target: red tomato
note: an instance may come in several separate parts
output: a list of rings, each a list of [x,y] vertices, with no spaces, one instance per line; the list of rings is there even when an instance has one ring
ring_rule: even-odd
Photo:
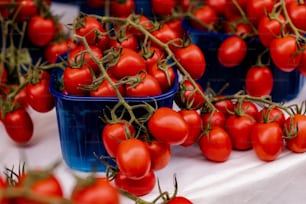
[[[192,204],[192,202],[188,199],[182,196],[177,196],[171,199],[172,200],[167,201],[167,204]]]
[[[253,65],[247,72],[245,80],[245,85],[246,91],[249,95],[253,96],[258,97],[269,95],[270,95],[273,89],[273,87],[274,79],[271,71],[269,67],[263,66],[259,66]]]
[[[152,11],[155,15],[164,17],[172,15],[173,9],[175,8],[176,2],[175,0],[166,0],[168,1],[160,0],[151,0]]]
[[[97,88],[97,89],[90,91],[90,96],[99,97],[116,97],[117,95],[116,91],[112,86],[110,82],[106,79],[103,79],[102,81]],[[111,81],[112,79],[113,83],[115,83],[116,87],[121,95],[123,96],[125,95],[124,90],[124,89],[123,85],[116,85],[116,83],[119,81],[114,78],[110,77]]]
[[[107,123],[103,129],[101,135],[104,146],[107,152],[111,157],[115,157],[117,152],[118,147],[119,145],[122,141],[132,137],[136,132],[135,127],[130,124],[126,121],[119,121],[121,122],[111,123]]]
[[[77,68],[67,67],[64,69],[63,78],[63,82],[65,89],[69,95],[80,96],[88,95],[89,91],[82,89],[81,85],[88,85],[92,83],[93,79],[91,72],[87,65],[83,65],[82,67]]]
[[[63,197],[63,190],[58,179],[53,174],[40,171],[41,170],[35,170],[37,171],[29,172],[25,173],[20,179],[17,185],[17,188],[23,187],[26,188],[35,194],[39,196],[43,196],[51,198],[55,198],[62,199]],[[22,204],[43,204],[40,202],[36,202],[32,200],[23,198],[17,198],[17,202],[15,203]]]
[[[226,121],[226,117],[223,112],[219,111],[215,111],[213,112],[203,113],[201,114],[201,118],[203,122],[203,126],[204,130],[208,128],[208,129],[210,128],[219,127],[224,128],[225,123]]]
[[[0,66],[0,84],[6,84],[8,75],[7,72],[7,71],[3,63],[1,63]]]
[[[156,184],[156,177],[154,171],[150,170],[143,178],[135,180],[128,177],[123,174],[121,173],[123,172],[118,172],[115,177],[115,185],[119,188],[124,190],[134,195],[139,196],[143,196],[149,194],[154,188]]]
[[[227,8],[227,0],[205,0],[205,3],[211,7],[216,13],[218,15],[223,15],[224,12]]]
[[[78,45],[72,49],[70,49],[68,53],[68,57],[67,61],[69,66],[78,67],[82,67],[80,66],[86,65],[90,68],[96,73],[100,73],[100,69],[98,65],[90,54],[86,47],[82,45]],[[92,53],[97,59],[101,60],[103,56],[103,54],[100,48],[96,46],[92,45],[90,46],[90,50]]]
[[[51,63],[51,64],[56,62],[59,56],[67,52],[69,48],[67,40],[62,40],[64,41],[55,42],[48,44],[44,49],[44,57],[47,61],[47,62]]]
[[[167,24],[162,24],[158,29],[151,32],[152,35],[160,41],[165,44],[171,42],[173,43],[174,41],[179,39],[179,36],[177,32],[171,29],[169,25]],[[159,48],[160,46],[158,45],[154,42],[152,42],[152,45]],[[171,49],[174,46],[170,46]]]
[[[95,9],[99,9],[104,7],[105,5],[105,0],[86,0],[87,5],[91,8]]]
[[[270,13],[272,10],[274,6],[275,1],[273,0],[248,0],[247,2],[246,13],[249,20],[255,25],[257,25],[259,20],[266,13]]]
[[[272,161],[276,159],[279,155],[281,152],[283,148],[283,139],[282,137],[283,133],[281,127],[278,123],[274,122],[270,122],[272,123],[259,123],[254,126],[251,132],[251,136],[252,140],[253,148],[258,158],[264,161]]]
[[[105,31],[101,23],[97,18],[90,16],[83,16],[81,17],[76,19],[75,27],[74,25],[75,30],[74,32],[78,35],[85,37],[88,44],[92,45],[96,45],[97,40],[99,35]]]
[[[304,31],[306,30],[306,24],[305,26],[306,16],[306,5],[297,1],[292,1],[286,5],[288,16],[289,14],[290,19],[296,28],[300,29]]]
[[[276,19],[266,15],[262,16],[258,24],[258,37],[260,41],[265,47],[269,48],[270,46],[271,41],[278,36],[280,36],[281,32],[286,32],[286,27],[284,26],[286,22],[286,21],[285,17],[281,14],[279,14]]]
[[[189,131],[188,135],[186,139],[181,145],[185,147],[190,146],[196,143],[199,138],[201,134],[202,128],[202,119],[199,113],[195,110],[180,110],[179,113],[181,114],[188,125],[189,127]]]
[[[230,36],[223,41],[218,49],[218,59],[221,65],[229,68],[234,67],[240,64],[244,59],[246,55],[247,51],[247,45],[246,43],[241,37],[237,36]]]
[[[0,176],[0,191],[4,190],[7,186],[7,185],[4,179]],[[0,199],[0,203],[3,204],[7,204],[8,203],[7,199],[1,196]]]
[[[134,14],[131,19],[136,25],[141,26],[146,30],[150,31],[151,30],[154,28],[154,24],[153,23],[149,18],[144,15]],[[127,29],[128,32],[131,33],[132,33],[140,38],[145,36],[144,35],[138,28],[132,26],[128,26]]]
[[[157,96],[162,94],[162,90],[158,81],[158,80],[151,75],[147,73],[140,73],[139,75],[134,77],[129,77],[132,78],[137,78],[136,81],[136,83],[127,83],[125,86],[125,90],[126,96],[133,97],[142,97],[153,96]]]
[[[122,174],[131,179],[136,179],[136,180],[144,178],[149,172],[151,168],[151,159],[150,152],[146,143],[141,140],[134,138],[129,138],[131,139],[124,140],[119,144],[116,155],[116,162],[119,169]]]
[[[82,183],[78,184],[78,183],[74,186],[71,195],[71,201],[75,204],[90,204],[94,203],[105,204],[119,204],[120,202],[120,194],[116,187],[111,184],[106,178],[101,177],[97,177],[92,180],[85,185],[82,185]]]
[[[223,113],[226,118],[229,114],[229,112],[233,112],[234,108],[234,104],[232,100],[226,99],[224,100],[223,98],[225,97],[222,95],[216,95],[215,98],[218,99],[222,99],[221,101],[213,102],[214,105],[217,110]]]
[[[18,144],[24,144],[29,142],[33,135],[33,129],[34,131],[33,123],[32,119],[29,114],[25,109],[21,108],[14,110],[11,112],[6,113],[4,120],[3,118],[3,123],[6,131],[9,136],[12,140]]]
[[[234,103],[234,109],[238,111],[248,115],[249,117],[250,115],[253,119],[257,120],[258,115],[259,111],[255,103],[251,101],[244,100],[242,101],[238,101]]]
[[[296,38],[292,36],[283,36],[285,37],[281,37],[273,39],[270,45],[270,55],[272,60],[276,67],[285,72],[290,72],[294,70],[299,65],[301,58],[301,54],[298,54],[298,48]]]
[[[182,25],[183,18],[178,18],[180,19],[174,19],[166,22],[167,24],[170,28],[178,33],[178,38],[179,36],[182,40],[184,37],[186,32],[185,31]]]
[[[165,65],[157,63],[155,63],[155,64],[148,68],[148,74],[149,74],[154,77],[158,81],[161,88],[163,92],[167,91],[168,89],[172,87],[175,79],[175,73],[174,68],[170,67],[169,65]]]
[[[27,21],[31,20],[30,19],[38,14],[38,10],[37,5],[36,5],[34,0],[16,0],[16,6],[14,11],[17,15],[17,17],[16,17],[18,22]]]
[[[200,138],[199,142],[199,146],[201,151],[203,155],[204,156],[208,159],[215,162],[223,162],[227,160],[230,156],[232,151],[232,145],[230,137],[226,131],[222,128],[218,127],[214,127],[208,131]]]
[[[28,104],[36,111],[38,112],[45,113],[50,111],[54,108],[55,104],[54,102],[54,98],[49,89],[49,79],[41,79],[38,83],[34,84],[29,83],[26,87],[26,95]]]
[[[216,12],[209,4],[198,7],[193,13],[194,17],[205,25],[206,26],[204,26],[196,21],[191,21],[192,26],[197,29],[204,30],[211,30],[218,21],[218,17]]]
[[[288,149],[296,153],[301,153],[306,152],[306,116],[302,114],[296,114],[292,117],[288,117],[285,122],[284,124],[285,136],[287,137],[285,141],[286,141],[286,145]]]
[[[164,143],[154,140],[149,142],[148,143],[148,147],[150,152],[151,158],[151,169],[154,170],[158,170],[162,169],[167,166],[170,161],[171,157],[171,149],[169,144]]]
[[[195,81],[195,85],[196,84],[199,91],[196,90],[196,89],[190,80],[186,79],[186,80],[180,82],[179,90],[177,94],[174,99],[175,99],[176,104],[181,108],[188,109],[194,109],[196,110],[202,108],[205,102],[205,98],[201,95],[204,94],[204,90],[203,89],[199,83]],[[201,91],[202,93],[202,94],[200,93]]]
[[[162,50],[158,48],[153,46],[148,46],[150,47],[142,47],[142,48],[138,53],[145,59],[145,63],[147,68],[148,69],[159,62],[163,57],[163,53],[164,54]]]
[[[306,46],[304,47],[303,45],[302,49],[304,49],[304,50],[301,54],[301,59],[299,65],[297,67],[298,71],[304,76],[306,76],[306,49],[305,49],[306,47]]]
[[[229,135],[232,141],[233,148],[237,150],[248,150],[252,148],[251,137],[252,128],[253,128],[256,123],[255,119],[252,118],[247,116],[232,115],[227,118],[224,129]]]
[[[110,74],[116,78],[116,79],[120,79],[127,76],[133,76],[137,75],[140,71],[145,71],[146,69],[146,65],[144,59],[135,51],[131,49],[126,48],[122,48],[119,59],[115,65],[109,68]]]
[[[167,144],[173,145],[177,145],[181,144],[185,141],[188,136],[189,132],[189,128],[183,117],[176,111],[171,108],[165,107],[160,107],[155,111],[149,119],[148,122],[148,129],[150,134],[158,141],[163,142]]]
[[[137,51],[138,47],[139,47],[138,40],[136,36],[136,35],[129,33],[124,33],[126,34],[121,34],[124,36],[120,36],[120,35],[112,39],[110,39],[109,44],[110,47],[115,48],[128,48]],[[120,30],[119,32],[121,32]]]
[[[196,80],[201,78],[204,74],[206,69],[206,62],[204,54],[200,48],[195,44],[189,44],[188,46],[180,48],[175,49],[174,54],[176,58],[178,61],[191,76],[192,78]]]
[[[275,107],[265,107],[259,111],[258,114],[257,120],[259,123],[263,123],[276,122],[282,127],[285,121],[285,116],[284,112],[280,109]]]
[[[53,40],[55,36],[56,32],[56,26],[54,22],[51,18],[44,18],[43,16],[37,15],[30,19],[27,29],[27,32],[29,40],[35,45],[41,47],[45,46]]]
[[[122,17],[123,18],[127,17],[134,12],[136,6],[135,4],[135,0],[127,0],[123,1],[110,1],[110,11],[111,15],[118,17]]]

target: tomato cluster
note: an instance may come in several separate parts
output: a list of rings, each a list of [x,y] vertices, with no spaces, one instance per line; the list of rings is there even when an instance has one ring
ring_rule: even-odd
[[[241,77],[236,79],[244,82],[239,89],[245,89],[248,94],[254,96],[260,96],[269,95],[282,84],[277,82],[278,80],[274,70],[275,69],[284,74],[284,77],[296,71],[304,76],[305,63],[304,60],[305,34],[306,30],[304,25],[306,9],[306,5],[298,1],[287,0],[277,1],[269,0],[233,1],[229,0],[215,1],[206,0],[202,5],[192,10],[192,15],[188,14],[191,26],[198,31],[202,31],[204,38],[204,33],[219,33],[218,39],[222,41],[217,49],[216,55],[216,59],[222,67],[231,69],[232,71],[239,66],[243,66],[240,72],[242,72]],[[199,36],[201,32],[196,32]],[[218,77],[217,74],[212,76]],[[211,66],[219,66],[214,64]]]
[[[59,55],[67,51],[69,47],[68,38],[68,34],[64,29],[60,22],[58,17],[53,14],[50,9],[51,1],[16,0],[10,1],[1,1],[0,14],[1,31],[3,35],[1,43],[2,48],[0,58],[1,63],[0,68],[1,79],[0,84],[0,93],[1,97],[0,101],[1,107],[0,111],[1,115],[0,118],[10,138],[17,144],[24,144],[29,142],[33,135],[33,122],[28,112],[29,108],[41,113],[45,113],[51,111],[54,107],[54,99],[49,90],[50,76],[49,72],[41,68],[52,64]],[[54,45],[62,42],[61,48]]]

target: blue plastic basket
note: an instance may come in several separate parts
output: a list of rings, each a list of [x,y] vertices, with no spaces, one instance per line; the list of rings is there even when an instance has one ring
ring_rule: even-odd
[[[60,82],[63,71],[59,69],[54,69],[51,74],[50,91],[54,95],[60,141],[63,158],[66,164],[72,169],[86,172],[94,170],[102,172],[106,169],[105,165],[94,156],[94,153],[99,156],[108,156],[102,141],[101,134],[105,124],[100,118],[103,114],[104,109],[114,106],[118,101],[118,97],[79,97],[62,94],[57,88]],[[178,89],[178,76],[177,73],[173,87],[166,92],[158,96],[152,97],[126,97],[125,100],[132,105],[143,103],[145,102],[155,107],[155,103],[160,107],[172,107],[174,97]],[[136,112],[134,114],[138,116],[143,115],[142,111]]]
[[[209,82],[211,88],[217,92],[227,83],[230,84],[228,88],[224,90],[223,94],[228,95],[234,94],[234,93],[245,88],[245,77],[249,68],[256,63],[257,57],[264,49],[263,45],[259,42],[258,38],[251,38],[247,39],[248,51],[245,60],[238,66],[231,68],[226,68],[219,63],[217,54],[218,48],[224,39],[230,36],[229,34],[213,32],[209,32],[195,29],[190,25],[188,19],[184,19],[182,24],[183,28],[187,31],[191,38],[192,42],[198,45],[204,53],[206,61],[206,71],[203,77],[198,80],[198,81],[205,90]],[[304,85],[304,78],[297,69],[291,72],[283,72],[272,64],[270,66],[274,79],[273,89],[271,95],[273,101],[277,102],[288,101],[295,98]]]

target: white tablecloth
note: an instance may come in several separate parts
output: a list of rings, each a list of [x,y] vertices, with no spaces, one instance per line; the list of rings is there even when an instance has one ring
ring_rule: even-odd
[[[241,152],[237,151],[233,151],[228,161],[221,163],[214,163],[207,160],[202,156],[199,148],[196,146],[186,148],[179,146],[172,147],[172,158],[170,164],[165,168],[157,172],[157,176],[163,190],[172,193],[174,189],[173,182],[173,176],[176,175],[178,183],[178,194],[186,196],[196,204],[218,204],[222,203],[235,204],[245,203],[252,204],[270,204],[305,203],[306,197],[305,189],[306,181],[306,154],[295,154],[284,149],[278,159],[269,163],[260,161],[252,150]],[[34,135],[33,139],[29,145],[23,147],[17,146],[10,140],[5,131],[1,122],[0,126],[0,172],[6,167],[10,168],[14,166],[16,170],[20,161],[26,161],[28,168],[43,168],[53,164],[58,160],[62,161],[56,117],[55,108],[50,113],[40,113],[30,110],[30,114],[34,121]],[[80,175],[85,175],[87,173],[71,171],[63,161],[60,166],[56,170],[56,175],[60,180],[64,189],[65,195],[68,197],[75,181],[71,173],[76,173]],[[57,13],[64,14],[62,18],[64,22],[69,22],[76,15],[77,11],[74,6],[68,7],[63,4],[54,4],[54,9]],[[306,85],[299,96],[288,103],[299,103],[306,98]],[[148,195],[144,196],[144,199],[150,201],[158,195],[157,185],[154,190]],[[122,204],[135,203],[125,198],[122,198]]]

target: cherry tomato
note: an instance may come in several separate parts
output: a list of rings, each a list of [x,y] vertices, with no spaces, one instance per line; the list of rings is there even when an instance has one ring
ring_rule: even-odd
[[[116,91],[112,86],[110,82],[106,79],[103,79],[102,81],[97,88],[97,89],[90,91],[90,96],[99,97],[116,97],[117,95]],[[114,78],[110,77],[110,78],[117,88],[122,97],[123,96],[125,95],[125,94],[123,85],[117,85],[115,84],[119,81]]]
[[[68,41],[66,40],[62,40],[64,41],[58,41],[49,43],[44,49],[44,57],[47,61],[48,62],[52,64],[52,63],[56,63],[58,57],[65,53],[69,50]]]
[[[115,177],[115,185],[119,188],[124,190],[134,195],[139,196],[143,196],[149,194],[154,188],[156,184],[156,178],[155,174],[153,170],[150,170],[143,178],[139,179],[132,179],[126,176],[120,172],[117,173]]]
[[[195,44],[188,44],[190,45],[184,47],[175,49],[174,53],[176,58],[179,62],[184,68],[191,76],[192,78],[196,80],[201,78],[204,74],[206,69],[206,62],[204,54],[200,48]]]
[[[144,15],[134,14],[131,18],[132,21],[136,24],[143,27],[144,29],[149,31],[153,29],[154,28],[154,24],[153,23],[149,18]],[[128,26],[127,29],[128,32],[131,33],[132,33],[141,39],[145,36],[144,35],[139,29],[132,26]]]
[[[63,82],[65,89],[66,90],[68,94],[76,96],[84,96],[89,94],[89,91],[82,89],[81,85],[88,85],[92,83],[93,79],[90,70],[87,65],[83,65],[82,67],[77,68],[67,67],[64,69],[63,78]]]
[[[177,19],[171,20],[166,22],[167,24],[170,28],[178,33],[178,38],[179,36],[182,40],[183,39],[186,33],[182,25],[183,19],[181,18],[182,19]]]
[[[53,40],[55,36],[56,32],[56,26],[54,22],[51,18],[44,18],[43,16],[37,15],[30,19],[27,29],[28,38],[34,45],[42,47],[45,46]]]
[[[238,101],[234,103],[234,109],[240,112],[242,112],[242,113],[252,117],[253,119],[257,120],[258,115],[259,111],[255,103],[251,101],[245,100],[241,101]]]
[[[204,106],[205,101],[204,97],[201,95],[205,93],[203,89],[199,83],[195,81],[195,83],[197,86],[198,90],[196,89],[190,80],[187,79],[180,82],[179,90],[174,99],[177,105],[181,108],[191,109],[195,109],[195,110],[199,109]]]
[[[126,121],[124,120],[119,122],[113,123],[107,123],[103,129],[101,135],[104,146],[107,152],[111,157],[115,157],[117,152],[118,147],[121,142],[133,136],[136,132],[135,127],[130,124]]]
[[[4,177],[3,179],[0,175],[0,191],[5,189],[7,187],[7,183],[5,182]],[[7,204],[8,202],[6,198],[2,197],[0,197],[0,203],[3,204]]]
[[[296,114],[292,117],[288,117],[285,122],[284,124],[285,136],[287,136],[285,142],[286,140],[286,144],[287,148],[293,152],[298,153],[302,153],[306,151],[306,124],[306,116],[302,114]]]
[[[173,145],[177,145],[181,144],[185,141],[188,136],[189,132],[189,128],[183,117],[176,111],[171,108],[167,107],[160,107],[155,111],[149,119],[148,122],[148,129],[150,134],[158,141],[163,142],[167,144]]]
[[[45,196],[51,198],[63,198],[63,190],[59,181],[55,175],[51,173],[47,173],[40,170],[36,170],[31,172],[26,172],[25,174],[21,176],[19,181],[17,184],[17,188],[23,187],[25,188],[29,188],[30,191],[35,194],[41,196]],[[17,198],[17,202],[15,203],[22,204],[43,204],[40,202],[36,202],[32,200],[24,198]]]
[[[249,0],[247,1],[246,14],[249,20],[255,25],[257,25],[261,17],[266,13],[270,13],[272,10],[274,6],[274,0]]]
[[[150,152],[146,143],[139,139],[133,138],[132,138],[125,140],[121,141],[118,147],[116,155],[116,162],[119,169],[122,174],[131,179],[136,179],[136,180],[144,178],[149,172],[151,168],[151,159]]]
[[[246,91],[249,95],[253,96],[258,97],[269,95],[272,93],[274,79],[271,71],[269,67],[263,66],[259,66],[253,65],[247,72],[245,81],[245,85]]]
[[[151,32],[152,35],[163,43],[167,43],[172,42],[172,43],[179,39],[179,35],[178,34],[175,30],[171,29],[169,25],[167,24],[162,24],[159,28]],[[152,45],[156,47],[161,48],[154,42],[152,42]],[[173,48],[175,46],[170,46],[170,48]]]
[[[285,37],[281,37],[273,39],[270,45],[270,54],[272,61],[275,65],[276,67],[285,72],[290,72],[294,70],[299,65],[301,58],[301,54],[298,54],[298,48],[296,38],[292,36],[283,36]]]
[[[227,160],[230,156],[232,151],[232,143],[230,137],[226,131],[222,128],[218,127],[214,127],[203,134],[199,141],[199,146],[203,156],[212,161],[217,162],[223,162]]]
[[[159,62],[163,57],[163,53],[164,54],[162,50],[158,48],[153,46],[149,46],[149,47],[144,46],[138,53],[145,59],[145,63],[147,68],[148,69]]]
[[[172,87],[175,79],[175,73],[174,68],[167,65],[156,63],[155,64],[148,68],[148,74],[149,74],[154,77],[158,81],[161,88],[163,92],[167,91],[168,89]]]
[[[292,1],[286,5],[287,11],[290,18],[290,19],[296,28],[300,29],[305,31],[306,30],[306,26],[304,22],[305,22],[306,18],[306,5],[297,1]]]
[[[206,5],[201,6],[196,9],[195,10],[193,13],[194,17],[201,22],[207,26],[204,26],[196,21],[191,21],[192,26],[197,29],[204,30],[211,30],[210,28],[214,26],[218,21],[218,17],[216,11],[210,5],[206,4]]]
[[[120,35],[122,34],[117,34],[119,35],[113,39],[110,39],[109,44],[110,47],[115,48],[128,48],[137,51],[139,46],[137,37],[136,36],[136,35],[127,32],[123,34],[122,33],[123,36]],[[120,30],[119,32],[121,32]]]
[[[304,49],[304,50],[301,54],[301,59],[299,65],[297,66],[297,70],[304,76],[306,76],[306,49],[305,49],[306,47],[306,46],[304,47],[303,45],[302,49]]]
[[[161,0],[151,0],[151,4],[153,13],[158,16],[163,16],[161,17],[170,16],[172,14],[174,7],[175,9],[176,1],[174,0],[169,0],[165,1]]]
[[[257,121],[261,123],[276,122],[282,127],[285,121],[285,116],[284,112],[280,109],[275,107],[263,107],[258,113]]]
[[[246,55],[247,51],[247,45],[245,41],[240,37],[235,35],[227,38],[223,41],[218,49],[218,59],[221,65],[229,68],[234,67],[240,64],[244,59]]]
[[[97,177],[92,180],[86,185],[82,185],[81,183],[77,183],[73,188],[71,195],[71,201],[75,204],[89,204],[93,203],[108,204],[110,203],[115,204],[119,204],[120,202],[120,194],[116,187],[111,184],[106,178],[101,177]]]
[[[14,11],[17,15],[17,17],[16,18],[18,22],[28,21],[33,17],[37,15],[38,15],[38,10],[37,5],[36,5],[34,0],[16,0],[16,6]]]
[[[196,143],[199,138],[201,134],[202,128],[202,120],[200,114],[195,110],[180,110],[179,113],[181,114],[188,125],[189,127],[189,131],[188,135],[186,139],[181,145],[185,147],[190,146]]]
[[[76,19],[75,27],[74,25],[75,30],[74,32],[78,35],[85,37],[88,44],[92,45],[96,45],[97,40],[99,35],[105,31],[101,23],[97,18],[90,16],[83,16],[81,17]]]
[[[232,141],[233,148],[237,150],[248,150],[252,148],[251,137],[252,128],[253,128],[256,123],[256,122],[253,118],[246,116],[234,115],[232,115],[227,118],[224,129],[229,135]]]
[[[91,8],[96,9],[100,9],[104,7],[105,5],[105,0],[86,0],[87,5]]]
[[[209,128],[219,127],[224,128],[225,123],[226,121],[226,117],[223,112],[219,111],[212,111],[214,112],[201,113],[201,118],[203,122],[203,127],[204,129]]]
[[[76,46],[72,49],[69,50],[67,60],[69,66],[78,67],[85,65],[86,65],[96,73],[100,73],[100,69],[98,65],[93,58],[89,52],[86,48],[86,47],[82,45],[77,45],[79,46]],[[98,59],[102,59],[103,55],[103,54],[100,48],[96,46],[92,45],[90,45],[89,48],[92,54]]]
[[[120,17],[124,18],[127,17],[134,12],[135,8],[136,8],[135,1],[136,0],[127,0],[123,1],[110,1],[110,12],[113,16]]]
[[[211,7],[216,13],[218,15],[223,15],[225,10],[227,9],[227,0],[205,0],[205,3]]]
[[[157,96],[162,94],[162,90],[158,81],[158,80],[151,75],[147,73],[140,73],[139,75],[134,77],[129,77],[132,78],[138,78],[138,82],[137,80],[136,83],[127,83],[125,86],[125,90],[126,96],[133,97],[140,97],[153,96]]]
[[[222,95],[216,95],[215,98],[218,99],[222,99],[222,100],[215,102],[213,102],[213,103],[217,110],[223,113],[225,117],[227,117],[231,111],[232,113],[234,109],[234,104],[232,100],[228,99],[224,100],[223,98],[225,97]]]
[[[121,54],[117,62],[114,66],[110,67],[109,70],[112,76],[113,76],[117,79],[120,79],[127,76],[133,76],[137,75],[140,71],[145,71],[146,69],[146,65],[144,59],[134,50],[127,48],[122,48]]]
[[[7,113],[6,112],[5,118],[4,116],[3,122],[5,129],[7,133],[12,140],[18,144],[23,144],[28,143],[31,139],[33,135],[33,129],[34,131],[33,123],[32,119],[29,114],[25,109],[21,108],[20,108]]]
[[[158,170],[162,169],[167,166],[170,161],[171,157],[171,149],[169,144],[163,143],[155,140],[151,140],[153,141],[147,142],[151,157],[151,169],[154,170]]]
[[[266,15],[262,16],[258,24],[258,37],[260,41],[265,47],[269,48],[271,43],[271,42],[275,37],[280,36],[281,32],[286,32],[286,27],[284,26],[286,22],[285,18],[282,14],[278,14],[280,15],[277,15],[276,19]]]
[[[283,147],[283,139],[282,137],[283,133],[281,127],[278,123],[274,122],[270,122],[272,123],[257,123],[253,128],[251,132],[251,136],[253,148],[258,158],[264,161],[272,161],[276,159],[282,151]]]
[[[43,78],[38,83],[34,84],[29,83],[26,87],[26,96],[28,104],[36,111],[38,112],[45,113],[50,111],[54,108],[55,104],[54,102],[54,98],[49,89],[49,79]]]
[[[188,199],[182,196],[177,196],[173,198],[166,203],[168,204],[192,204],[192,202]]]

